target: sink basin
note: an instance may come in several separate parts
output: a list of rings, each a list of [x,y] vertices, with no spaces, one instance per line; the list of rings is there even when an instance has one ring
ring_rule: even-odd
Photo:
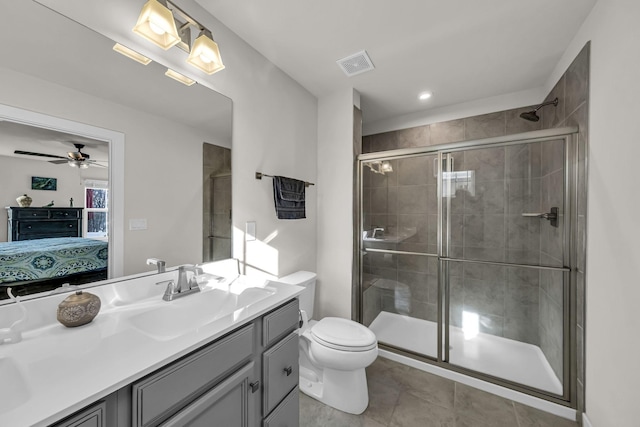
[[[247,288],[238,293],[217,289],[209,290],[185,296],[169,302],[159,300],[158,304],[130,317],[129,321],[134,328],[155,339],[163,341],[172,339],[200,328],[237,311],[248,307],[262,300],[275,293],[275,290],[268,288]]]
[[[13,409],[27,401],[30,397],[30,393],[25,380],[18,366],[12,358],[0,358],[0,377],[3,383],[12,385],[9,387],[0,387],[0,413]]]

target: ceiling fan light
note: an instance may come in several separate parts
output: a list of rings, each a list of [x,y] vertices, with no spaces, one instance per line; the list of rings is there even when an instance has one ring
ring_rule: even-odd
[[[213,39],[210,32],[204,29],[195,40],[187,61],[187,62],[196,67],[207,74],[211,75],[225,68],[225,67],[222,61],[218,45]]]
[[[148,0],[143,7],[136,24],[133,29],[134,32],[165,50],[175,45],[181,41],[172,12],[166,7],[166,0]]]

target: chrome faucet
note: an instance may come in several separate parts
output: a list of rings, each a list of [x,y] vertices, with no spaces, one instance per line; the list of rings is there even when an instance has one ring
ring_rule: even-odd
[[[156,265],[158,270],[158,273],[164,273],[166,270],[166,262],[157,258],[149,258],[145,261],[147,265]]]
[[[167,301],[171,301],[175,299],[192,293],[199,292],[200,288],[197,282],[197,276],[201,275],[203,272],[200,267],[192,265],[181,265],[178,270],[178,279],[177,283],[173,280],[163,281],[155,284],[160,285],[168,285],[163,296],[163,300]],[[188,272],[193,273],[189,279]]]

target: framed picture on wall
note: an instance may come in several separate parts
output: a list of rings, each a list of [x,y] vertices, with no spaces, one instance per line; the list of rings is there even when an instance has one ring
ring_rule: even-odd
[[[36,177],[32,177],[31,186],[32,190],[42,190],[57,191],[57,178]]]

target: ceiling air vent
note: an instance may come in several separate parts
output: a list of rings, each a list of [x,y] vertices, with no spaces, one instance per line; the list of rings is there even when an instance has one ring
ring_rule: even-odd
[[[373,64],[366,51],[364,50],[344,58],[336,61],[338,65],[344,72],[349,77],[369,71],[375,68]]]

